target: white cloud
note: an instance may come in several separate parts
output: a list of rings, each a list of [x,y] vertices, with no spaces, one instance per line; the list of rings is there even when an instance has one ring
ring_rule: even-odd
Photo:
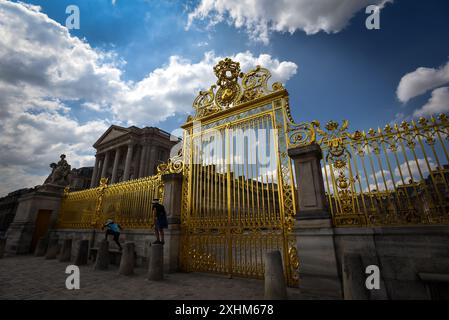
[[[441,113],[445,113],[449,112],[449,87],[444,87],[433,90],[431,97],[427,103],[422,107],[414,112],[413,115],[415,117],[423,117]]]
[[[195,63],[178,56],[170,57],[168,64],[149,73],[143,80],[135,82],[124,82],[121,69],[124,63],[112,52],[104,52],[93,48],[87,43],[71,35],[67,29],[41,12],[40,7],[0,0],[0,136],[1,193],[25,186],[41,184],[49,172],[48,164],[57,160],[60,153],[65,153],[73,168],[93,164],[93,151],[91,146],[113,121],[118,124],[153,125],[175,114],[190,112],[193,99],[200,89],[206,89],[216,81],[211,67],[222,58],[211,52],[206,53],[201,61]],[[297,72],[296,63],[276,60],[269,55],[253,56],[249,51],[231,57],[242,62],[243,71],[260,64],[272,69],[275,81],[285,82]],[[103,120],[80,121],[71,114],[70,102],[79,103],[81,107],[94,112],[101,111]]]
[[[411,99],[418,96],[423,94],[430,90],[437,88],[449,82],[449,61],[446,65],[439,68],[438,69],[421,67],[412,72],[405,75],[402,78],[397,89],[397,96],[400,101],[404,103],[408,102]]]
[[[208,20],[210,26],[225,21],[237,28],[245,28],[251,39],[268,44],[271,32],[286,32],[293,33],[298,30],[302,30],[308,34],[315,34],[321,31],[328,33],[336,33],[345,28],[353,16],[359,11],[370,5],[377,5],[381,8],[391,0],[338,0],[331,1],[325,0],[203,0],[189,15],[186,28],[190,28],[195,20]]]
[[[395,168],[394,173],[397,177],[400,177],[400,173],[402,172],[406,184],[412,177],[415,182],[417,182],[421,180],[420,170],[424,178],[428,178],[427,177],[430,171],[429,170],[429,166],[431,170],[436,170],[437,166],[433,161],[433,159],[429,157],[428,159],[429,165],[428,167],[425,158],[420,158],[416,161],[412,160],[409,160],[408,164],[405,162],[400,165],[401,166]],[[411,177],[410,175],[411,172]]]
[[[206,90],[217,81],[212,67],[225,57],[217,56],[211,51],[204,54],[202,60],[196,63],[178,56],[171,56],[167,65],[154,70],[142,80],[129,88],[122,91],[117,100],[112,106],[113,113],[121,120],[136,123],[151,123],[164,120],[178,113],[191,113],[193,100],[200,90]],[[234,60],[239,61],[243,71],[248,71],[258,65],[268,68],[272,73],[273,77],[272,81],[279,81],[284,83],[296,73],[297,67],[296,63],[275,59],[267,54],[262,54],[257,57],[247,51],[229,57]]]

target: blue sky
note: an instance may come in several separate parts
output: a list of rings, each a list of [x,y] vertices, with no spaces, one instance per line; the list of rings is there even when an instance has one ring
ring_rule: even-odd
[[[33,41],[32,45],[55,48],[48,55],[57,54],[59,48],[82,39],[89,48],[83,48],[81,60],[74,62],[73,52],[63,51],[61,65],[49,67],[46,74],[55,69],[60,73],[79,68],[79,77],[66,76],[61,83],[51,78],[40,81],[58,84],[56,88],[32,84],[26,72],[23,78],[9,76],[0,63],[0,83],[21,83],[29,94],[21,99],[33,106],[15,108],[12,98],[4,102],[4,122],[10,117],[18,124],[29,123],[29,127],[17,125],[17,129],[8,128],[10,121],[0,127],[2,135],[32,134],[40,139],[49,138],[51,147],[14,147],[5,139],[0,147],[8,156],[0,157],[4,170],[1,174],[5,181],[1,193],[19,186],[12,178],[22,175],[27,177],[23,183],[37,183],[48,174],[47,163],[64,150],[75,167],[92,164],[94,151],[91,146],[109,124],[148,126],[154,125],[171,132],[184,122],[198,88],[206,89],[213,80],[212,68],[206,75],[206,67],[220,57],[242,55],[250,61],[260,61],[263,54],[276,71],[277,78],[285,82],[290,94],[293,117],[298,122],[316,120],[320,121],[349,119],[352,130],[381,126],[393,121],[409,120],[420,115],[430,116],[434,111],[449,111],[448,93],[449,71],[443,68],[449,61],[449,21],[447,17],[449,2],[441,0],[420,1],[396,0],[385,4],[380,16],[381,30],[365,29],[365,7],[369,4],[380,4],[389,1],[381,0],[366,1],[344,0],[347,6],[340,6],[333,0],[338,9],[318,7],[321,0],[282,1],[285,8],[267,8],[281,2],[261,1],[249,10],[238,11],[238,6],[251,5],[252,1],[210,1],[208,6],[200,1],[108,0],[39,0],[23,1],[41,8],[27,6],[14,1],[15,7],[8,7],[6,0],[0,0],[0,8],[8,8],[3,14],[21,19],[33,34],[29,39],[26,33],[17,32],[16,37],[23,37],[22,42]],[[12,56],[25,66],[49,66],[55,61],[35,62],[39,59],[31,53],[22,54],[13,39],[3,42],[4,50],[0,52],[0,58]],[[63,30],[67,16],[64,9],[71,4],[79,6],[81,29],[68,31],[68,35],[45,34],[49,29]],[[53,135],[59,124],[76,132],[73,137],[58,139]],[[14,25],[7,22],[0,26],[5,33],[12,31]],[[165,93],[164,84],[180,88]],[[91,63],[102,71],[87,72]],[[162,95],[146,94],[152,87]],[[184,73],[180,80],[173,80],[178,72]],[[35,123],[46,123],[47,132]],[[220,3],[228,3],[228,7],[220,10]],[[112,102],[110,96],[122,91]],[[99,88],[104,80],[108,89]],[[266,10],[261,10],[261,3],[266,3]],[[189,67],[194,68],[194,75],[189,74]],[[427,68],[423,75],[417,68]],[[320,16],[324,22],[321,26],[317,21]],[[400,85],[402,94],[397,92]]]
[[[449,21],[447,17],[449,2],[440,0],[422,1],[411,1],[397,0],[381,11],[381,30],[366,30],[365,25],[366,14],[363,10],[358,12],[345,29],[335,34],[320,33],[310,36],[299,30],[294,33],[273,33],[267,45],[250,40],[245,31],[223,22],[208,30],[201,22],[186,31],[187,14],[197,6],[197,2],[136,0],[127,1],[119,0],[113,5],[111,0],[43,0],[27,2],[41,6],[44,14],[64,25],[67,15],[64,9],[71,4],[79,5],[81,15],[81,28],[70,33],[85,40],[94,48],[114,51],[128,63],[123,67],[124,79],[138,81],[154,69],[167,64],[169,56],[178,55],[195,62],[201,60],[205,52],[212,50],[219,56],[226,56],[249,50],[255,55],[267,53],[281,60],[292,61],[298,65],[298,73],[287,82],[294,116],[297,121],[317,119],[321,121],[349,119],[353,128],[366,128],[385,124],[395,119],[396,115],[402,113],[406,117],[412,115],[413,111],[423,105],[428,98],[425,94],[405,105],[396,98],[396,89],[403,76],[419,67],[438,67],[447,63],[449,52]],[[176,128],[179,123],[177,116],[157,124],[170,131]],[[73,112],[83,120],[95,115],[85,112]]]

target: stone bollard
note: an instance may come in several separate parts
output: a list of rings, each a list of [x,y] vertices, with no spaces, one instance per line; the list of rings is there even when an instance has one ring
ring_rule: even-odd
[[[3,258],[4,253],[6,245],[6,238],[1,238],[0,236],[0,259]]]
[[[90,240],[80,240],[79,243],[79,247],[77,255],[74,264],[78,266],[85,265],[86,265],[88,261],[89,241]]]
[[[163,245],[161,244],[152,244],[151,249],[151,255],[149,265],[148,279],[157,281],[163,279]]]
[[[287,299],[287,293],[282,263],[282,257],[280,251],[273,251],[265,253],[265,291],[264,298],[268,300],[283,300]]]
[[[59,244],[58,242],[59,240],[56,236],[55,238],[51,238],[49,241],[48,248],[45,257],[45,259],[56,259],[59,249]]]
[[[110,260],[109,251],[109,242],[105,239],[103,239],[100,243],[96,258],[95,264],[94,267],[95,270],[104,270],[108,269],[109,264]]]
[[[59,261],[62,262],[69,262],[71,259],[72,240],[73,239],[65,239],[64,242],[62,249],[62,251],[59,257]]]
[[[46,237],[41,237],[38,241],[35,251],[34,255],[37,257],[45,256],[47,250],[48,244],[48,238]]]
[[[119,274],[126,275],[131,275],[134,273],[135,251],[135,246],[134,242],[126,242],[124,246],[122,253],[119,270]]]

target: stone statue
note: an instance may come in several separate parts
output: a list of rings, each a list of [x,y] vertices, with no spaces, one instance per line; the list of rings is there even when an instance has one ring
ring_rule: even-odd
[[[57,163],[51,163],[50,166],[52,169],[52,171],[48,178],[45,180],[44,184],[51,184],[56,185],[65,186],[69,184],[69,175],[71,171],[71,167],[67,162],[65,159],[66,157],[63,153],[60,157],[60,161],[56,164]]]

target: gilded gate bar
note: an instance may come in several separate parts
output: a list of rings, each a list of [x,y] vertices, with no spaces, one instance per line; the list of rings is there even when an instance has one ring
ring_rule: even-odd
[[[264,273],[264,253],[270,250],[281,250],[286,276],[290,285],[298,284],[298,262],[295,239],[291,234],[295,219],[296,208],[293,176],[291,162],[287,154],[286,119],[289,115],[288,94],[281,84],[275,83],[270,91],[266,85],[271,73],[267,70],[259,67],[245,74],[240,73],[239,64],[226,58],[214,68],[218,81],[210,90],[201,92],[194,103],[196,114],[183,125],[185,146],[189,149],[184,155],[184,198],[182,212],[182,241],[181,266],[188,271],[207,271],[247,277],[262,278]],[[242,86],[238,82],[238,78],[242,78]]]
[[[443,224],[449,223],[449,158],[448,154],[449,126],[447,115],[442,114],[435,118],[404,121],[400,124],[388,124],[383,129],[348,132],[349,122],[345,121],[341,124],[330,120],[322,129],[319,122],[315,121],[304,130],[309,138],[296,144],[301,145],[317,142],[323,151],[322,166],[328,203],[332,216],[334,225],[338,227]],[[293,137],[299,133],[290,127],[289,135]]]
[[[107,219],[113,219],[126,229],[147,229],[153,226],[151,207],[152,199],[157,198],[163,200],[164,190],[162,179],[162,175],[170,173],[177,173],[181,172],[183,168],[182,161],[182,154],[170,159],[167,164],[162,164],[158,166],[156,175],[109,185],[107,183],[107,179],[102,178],[99,187],[91,189],[75,192],[69,192],[68,187],[64,192],[58,223],[58,228],[63,229],[79,229],[100,228]]]

